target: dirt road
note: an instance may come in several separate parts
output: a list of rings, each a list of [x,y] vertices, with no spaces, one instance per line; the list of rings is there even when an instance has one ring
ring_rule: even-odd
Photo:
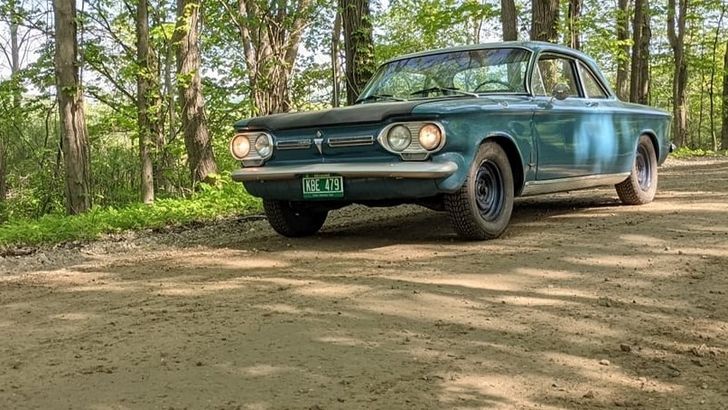
[[[275,236],[263,220],[233,220],[188,230],[115,238],[72,249],[46,250],[29,257],[0,259],[0,408],[119,409],[276,409],[591,408],[728,409],[728,160],[670,161],[662,170],[657,201],[641,208],[620,206],[612,188],[519,200],[511,227],[503,239],[480,243],[456,241],[444,215],[414,207],[387,209],[354,208],[336,213],[319,236],[295,241]]]

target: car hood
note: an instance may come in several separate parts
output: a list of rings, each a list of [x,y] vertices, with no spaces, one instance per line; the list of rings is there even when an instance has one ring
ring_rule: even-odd
[[[257,129],[262,129],[274,132],[282,130],[321,127],[344,124],[348,125],[383,122],[386,118],[401,116],[418,115],[437,115],[489,110],[497,110],[506,108],[515,103],[524,103],[529,98],[521,97],[499,97],[462,98],[445,97],[441,98],[399,102],[383,102],[359,104],[342,108],[308,112],[286,113],[241,120],[235,124],[236,130]]]
[[[265,129],[271,131],[316,127],[341,124],[373,123],[380,122],[389,117],[410,115],[415,107],[423,103],[421,99],[420,101],[393,102],[364,103],[346,107],[319,111],[277,114],[238,121],[235,125],[235,129]]]

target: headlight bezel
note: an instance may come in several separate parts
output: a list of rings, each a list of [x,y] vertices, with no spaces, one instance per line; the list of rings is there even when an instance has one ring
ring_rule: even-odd
[[[273,137],[270,133],[262,131],[253,131],[251,132],[237,132],[231,140],[230,145],[230,151],[232,155],[236,160],[241,161],[244,167],[253,166],[260,166],[273,156],[275,149],[275,142]],[[238,138],[246,138],[249,146],[247,155],[241,157],[234,151],[234,145]],[[262,138],[265,138],[269,150],[265,152],[260,152],[257,142]]]
[[[446,145],[446,132],[442,123],[434,120],[427,120],[423,121],[399,121],[389,124],[380,131],[377,140],[382,147],[389,152],[398,155],[404,160],[426,160],[433,154],[438,152]],[[388,137],[391,130],[399,126],[405,126],[410,132],[411,138],[411,142],[404,150],[400,151],[396,150],[389,144]],[[441,136],[438,144],[431,149],[428,149],[422,146],[419,139],[420,131],[427,126],[435,126],[439,131]]]

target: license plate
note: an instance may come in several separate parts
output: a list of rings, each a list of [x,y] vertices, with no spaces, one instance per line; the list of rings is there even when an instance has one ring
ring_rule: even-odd
[[[329,198],[340,198],[344,196],[344,192],[343,177],[339,176],[321,175],[311,175],[302,177],[302,182],[303,198],[306,199]]]

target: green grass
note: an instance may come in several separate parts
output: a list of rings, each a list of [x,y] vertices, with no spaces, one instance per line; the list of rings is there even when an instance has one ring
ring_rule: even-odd
[[[161,199],[150,205],[137,204],[118,209],[112,208],[95,208],[88,212],[77,216],[55,215],[47,215],[35,220],[16,220],[0,225],[0,247],[49,245],[73,241],[87,241],[99,238],[103,234],[115,233],[132,230],[140,230],[187,224],[191,222],[208,221],[227,216],[257,212],[261,207],[259,200],[249,195],[240,183],[232,182],[229,177],[221,177],[219,182],[215,186],[203,185],[200,190],[188,199]]]
[[[728,150],[724,150],[716,152],[712,150],[696,149],[692,149],[685,147],[680,147],[674,152],[670,154],[672,157],[680,159],[690,158],[697,157],[707,157],[728,156]]]

